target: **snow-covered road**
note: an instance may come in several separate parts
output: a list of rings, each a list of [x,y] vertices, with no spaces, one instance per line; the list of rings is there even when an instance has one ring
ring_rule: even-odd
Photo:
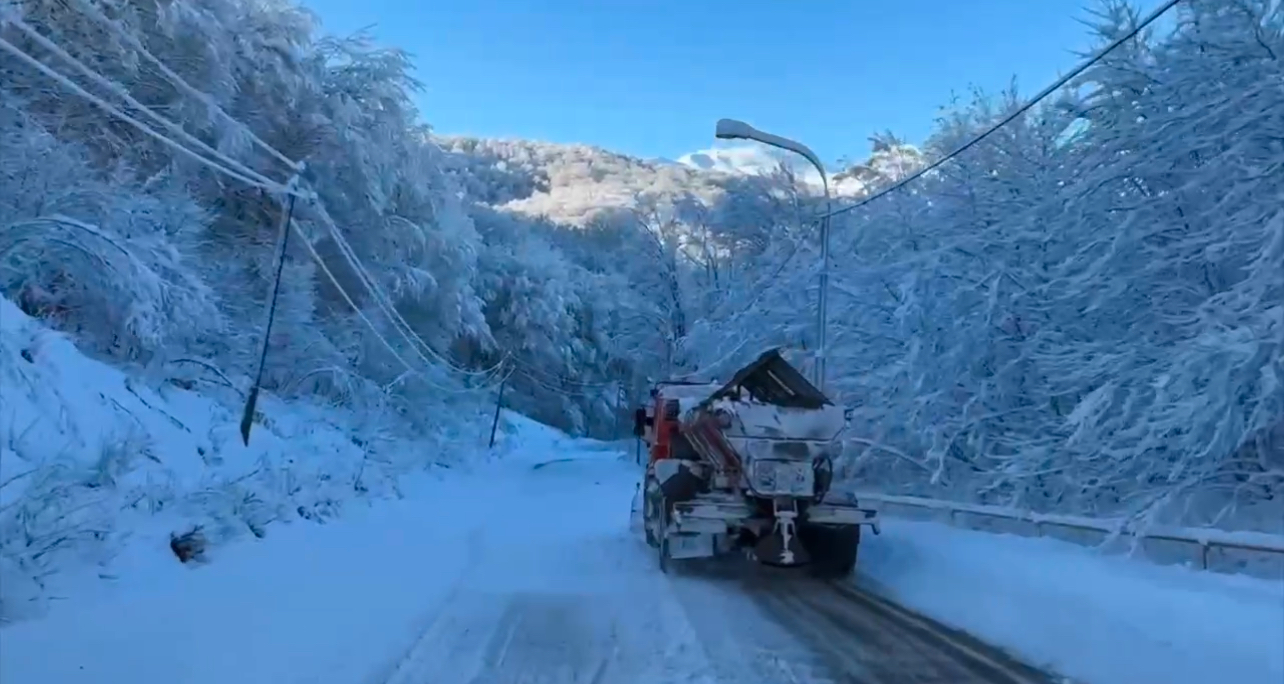
[[[162,537],[140,538],[114,566],[114,579],[65,583],[66,597],[47,616],[5,626],[0,633],[0,680],[7,684],[86,684],[102,682],[201,684],[784,684],[1032,683],[1057,681],[992,647],[904,610],[885,595],[964,628],[1086,684],[1133,684],[1137,682],[1273,684],[1284,670],[1284,591],[1277,583],[1155,567],[1052,542],[965,532],[935,525],[891,521],[862,547],[862,574],[849,583],[824,584],[793,573],[733,561],[692,565],[665,576],[654,553],[630,527],[630,502],[639,470],[617,451],[524,423],[499,457],[467,469],[440,469],[405,483],[405,498],[351,506],[334,522],[275,524],[265,538],[216,548],[208,566],[182,567],[169,556]]]
[[[684,613],[640,542],[628,534],[629,497],[637,472],[608,452],[570,462],[506,464],[494,505],[475,512],[480,518],[470,538],[470,555],[463,570],[412,647],[382,680],[388,684],[500,682],[683,682],[706,666],[696,638],[685,629]]]
[[[465,570],[409,652],[387,673],[384,684],[501,684],[714,682],[730,684],[784,684],[1027,683],[1054,681],[998,652],[959,636],[849,585],[815,582],[796,572],[769,570],[734,561],[690,567],[672,577],[659,573],[656,555],[628,528],[627,495],[637,480],[636,469],[606,454],[525,467],[510,473],[505,500],[521,504],[516,510],[492,509],[485,524],[474,533]]]
[[[720,681],[820,683],[903,684],[927,682],[970,684],[1030,684],[1062,681],[964,633],[952,630],[857,586],[842,582],[824,583],[744,566],[735,569],[727,597],[732,601],[752,599],[757,615],[736,624],[747,627],[733,631],[734,637],[720,642],[731,646],[719,661],[754,665],[751,671],[720,677]],[[763,643],[763,619],[785,635],[772,648]],[[729,629],[714,618],[701,630],[710,636]],[[767,657],[744,658],[750,649]]]

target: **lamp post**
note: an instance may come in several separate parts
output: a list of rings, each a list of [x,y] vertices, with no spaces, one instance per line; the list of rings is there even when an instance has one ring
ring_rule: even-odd
[[[715,138],[720,139],[742,139],[751,140],[799,154],[815,167],[821,176],[826,205],[826,213],[822,218],[820,230],[821,253],[817,321],[817,354],[813,369],[815,386],[823,392],[825,387],[827,347],[826,343],[829,255],[830,215],[833,209],[826,172],[818,157],[806,146],[798,142],[760,131],[743,122],[731,119],[721,119],[716,123]]]

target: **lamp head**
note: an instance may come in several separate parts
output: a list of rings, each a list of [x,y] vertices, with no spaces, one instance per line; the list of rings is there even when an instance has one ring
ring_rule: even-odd
[[[736,119],[719,119],[716,125],[715,132],[715,138],[725,140],[734,139],[746,139],[755,140],[759,137],[754,134],[758,132],[751,126]]]

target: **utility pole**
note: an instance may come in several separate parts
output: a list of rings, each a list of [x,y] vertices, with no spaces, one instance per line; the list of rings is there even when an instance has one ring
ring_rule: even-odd
[[[291,192],[288,197],[288,204],[283,209],[281,217],[277,249],[275,274],[266,312],[266,318],[257,371],[244,408],[240,428],[243,443],[247,446],[255,414],[270,343],[271,333],[276,311],[292,218],[296,198],[293,192],[297,185],[297,176],[290,181],[288,188]]]
[[[511,372],[505,375],[499,387],[497,397],[496,404],[489,441],[489,448],[494,449],[498,424],[502,406],[502,399],[506,384]]]
[[[627,392],[622,382],[617,385],[617,394],[615,406],[615,425],[613,439],[617,439],[622,435],[621,425],[623,418],[623,412],[627,404],[628,396]]]

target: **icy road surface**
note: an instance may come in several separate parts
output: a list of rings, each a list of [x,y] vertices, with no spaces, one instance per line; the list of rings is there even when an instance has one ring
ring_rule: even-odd
[[[522,505],[474,533],[465,570],[412,647],[382,681],[387,684],[721,683],[750,684],[1043,683],[1055,680],[994,650],[845,584],[824,584],[794,572],[775,571],[737,562],[696,565],[669,577],[659,572],[656,555],[628,527],[628,495],[637,479],[635,468],[606,456],[520,466],[525,472],[513,472],[505,499]]]

